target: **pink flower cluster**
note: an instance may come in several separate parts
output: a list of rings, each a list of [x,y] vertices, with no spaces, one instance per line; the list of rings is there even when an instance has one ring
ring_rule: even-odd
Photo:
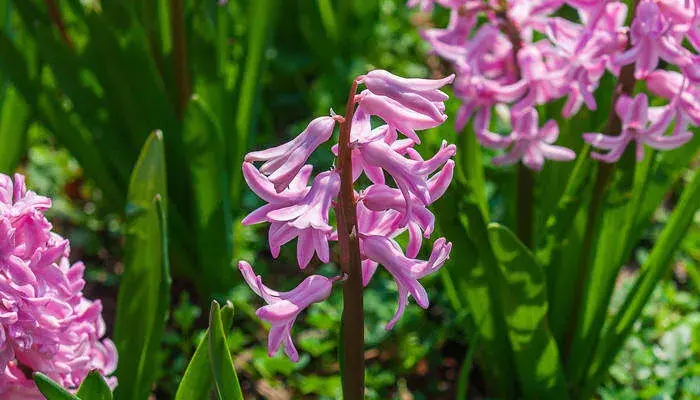
[[[636,142],[638,159],[643,156],[643,145],[662,150],[677,148],[692,138],[687,126],[698,125],[700,105],[698,98],[700,79],[700,63],[697,51],[700,44],[700,23],[697,0],[637,0],[631,27],[624,26],[629,7],[622,1],[578,0],[409,0],[408,5],[429,12],[436,3],[451,10],[450,22],[446,28],[427,29],[421,32],[435,53],[452,63],[457,75],[454,94],[463,101],[456,120],[457,131],[461,131],[472,117],[475,134],[482,145],[497,149],[507,149],[507,153],[494,159],[494,164],[506,164],[521,161],[534,170],[541,169],[545,159],[564,161],[575,159],[575,152],[552,144],[558,135],[555,121],[549,121],[539,130],[536,106],[566,97],[562,116],[573,117],[583,106],[595,111],[597,103],[594,95],[605,72],[619,75],[621,67],[634,63],[635,79],[646,80],[648,89],[654,94],[668,100],[664,107],[649,107],[645,96],[635,100],[623,96],[616,110],[626,126],[619,138],[594,133],[583,135],[586,141],[608,153],[591,153],[594,158],[607,162],[615,162],[630,142]],[[506,137],[490,131],[492,111],[497,104],[508,104],[513,132]],[[558,11],[565,6],[573,8],[579,14],[577,23],[559,16]],[[678,70],[674,71],[657,69],[661,59]],[[668,135],[667,130],[675,120],[675,128]],[[684,39],[694,48],[694,52],[684,45]],[[628,115],[628,111],[644,114]]]
[[[391,329],[403,313],[411,295],[423,309],[429,306],[428,294],[418,280],[438,270],[449,257],[451,244],[443,238],[435,240],[428,260],[417,259],[424,238],[429,238],[434,230],[434,215],[426,208],[444,194],[453,177],[455,146],[444,143],[433,157],[425,160],[413,147],[421,141],[416,131],[436,127],[446,120],[444,101],[449,97],[438,89],[454,80],[454,76],[438,80],[402,78],[381,70],[374,70],[356,79],[356,84],[363,84],[367,88],[353,98],[355,110],[350,131],[352,174],[356,181],[363,173],[371,184],[363,190],[355,191],[357,226],[362,262],[363,285],[367,285],[380,264],[393,276],[398,288],[398,309],[386,329]],[[345,118],[333,114],[312,121],[304,131],[291,141],[275,148],[248,153],[243,164],[243,176],[250,187],[266,204],[245,217],[243,225],[269,222],[269,245],[273,256],[277,257],[283,245],[297,238],[297,261],[301,269],[307,268],[314,256],[326,264],[331,261],[329,242],[338,240],[338,234],[331,222],[330,213],[335,206],[341,183],[339,171],[335,168],[317,174],[308,186],[313,167],[306,163],[311,153],[331,138],[336,124]],[[325,300],[330,294],[334,282],[341,280],[341,276],[330,278],[318,275],[310,275],[299,286],[288,292],[277,292],[266,287],[247,262],[241,260],[239,267],[247,283],[268,304],[257,311],[257,315],[271,325],[268,343],[269,354],[273,355],[283,344],[285,353],[295,362],[299,358],[291,337],[291,328],[300,312],[313,303]],[[394,239],[405,231],[409,237],[405,252]],[[384,122],[372,128],[372,116]],[[331,148],[337,156],[338,145]],[[253,162],[263,162],[258,169]],[[391,186],[388,177],[396,184]]]
[[[68,259],[70,250],[68,241],[52,231],[52,227],[43,214],[51,205],[51,200],[26,189],[23,176],[16,174],[13,182],[10,177],[0,174],[0,399],[44,399],[33,383],[31,372],[41,372],[68,389],[76,389],[91,370],[97,370],[105,376],[111,374],[116,368],[117,357],[116,348],[109,339],[102,339],[105,333],[105,325],[101,315],[102,307],[100,301],[90,301],[82,296],[84,265],[79,262],[71,265]],[[111,377],[108,381],[114,387],[117,381]]]

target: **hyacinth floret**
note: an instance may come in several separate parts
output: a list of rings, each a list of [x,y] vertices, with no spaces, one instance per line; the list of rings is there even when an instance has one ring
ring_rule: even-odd
[[[269,247],[274,258],[278,257],[282,246],[296,238],[298,265],[302,270],[310,266],[314,257],[324,264],[331,261],[331,243],[339,240],[337,222],[341,181],[340,165],[319,173],[310,181],[312,166],[306,163],[311,153],[331,138],[335,123],[350,123],[348,148],[353,183],[364,174],[370,184],[363,189],[353,188],[351,201],[357,218],[355,229],[358,237],[363,287],[369,284],[379,265],[383,266],[395,280],[399,295],[397,311],[385,328],[390,329],[398,322],[411,296],[423,309],[429,306],[428,294],[418,280],[441,268],[449,257],[451,245],[445,238],[436,239],[428,261],[418,259],[424,238],[430,238],[434,230],[435,216],[426,208],[444,194],[453,176],[456,147],[444,142],[433,157],[425,159],[413,147],[420,142],[418,131],[435,127],[447,120],[444,103],[449,97],[439,89],[454,81],[453,75],[440,79],[403,78],[382,70],[373,70],[355,79],[353,89],[360,83],[366,87],[359,94],[352,92],[349,104],[353,107],[352,120],[333,114],[313,120],[301,134],[287,143],[271,149],[248,153],[243,164],[243,175],[248,185],[266,204],[254,211],[243,220],[244,224],[269,223]],[[271,325],[268,340],[268,350],[271,356],[281,347],[292,361],[300,359],[291,337],[292,326],[299,314],[310,305],[327,299],[336,283],[345,280],[345,273],[329,278],[315,274],[308,276],[295,288],[288,292],[277,292],[264,285],[247,261],[239,261],[239,268],[250,288],[268,304],[257,310],[257,316]],[[409,241],[404,251],[395,238],[407,231]],[[330,149],[337,157],[341,147],[337,144]],[[372,117],[383,122],[372,127]],[[264,162],[257,168],[253,163]]]
[[[102,308],[99,300],[91,301],[83,296],[85,266],[81,262],[69,263],[70,248],[68,240],[55,233],[43,213],[51,207],[51,200],[26,189],[23,175],[16,174],[14,179],[0,173],[0,374],[0,398],[10,400],[43,399],[30,376],[34,372],[41,372],[68,389],[75,390],[90,371],[95,370],[107,377],[116,369],[117,353],[114,344],[105,337],[105,324],[101,316]],[[108,385],[116,387],[116,378],[107,378]]]

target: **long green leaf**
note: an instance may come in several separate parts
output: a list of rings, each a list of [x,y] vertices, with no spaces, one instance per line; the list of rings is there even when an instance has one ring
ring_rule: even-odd
[[[658,240],[653,249],[646,265],[631,291],[628,294],[620,310],[614,317],[609,329],[603,335],[601,342],[587,376],[581,397],[590,396],[600,382],[631,331],[633,326],[656,286],[670,267],[673,256],[694,219],[694,215],[700,206],[700,171],[696,171],[691,181],[683,192],[676,208],[672,213]]]
[[[214,301],[211,307],[209,329],[209,354],[211,369],[214,379],[216,389],[220,400],[243,400],[243,394],[236,373],[229,349],[219,304]]]
[[[232,219],[229,201],[228,176],[226,172],[225,143],[221,129],[214,115],[196,96],[189,103],[185,116],[183,140],[188,149],[187,160],[193,188],[195,240],[197,245],[198,261],[201,266],[201,281],[206,282],[209,288],[215,291],[225,290],[231,287],[236,276],[231,266],[232,252]]]
[[[110,400],[113,398],[112,393],[109,387],[102,376],[98,371],[91,371],[83,381],[80,386],[77,395],[81,400]]]
[[[116,394],[125,399],[141,400],[147,398],[158,369],[157,356],[168,309],[170,279],[168,271],[167,244],[167,230],[165,226],[165,211],[161,201],[166,195],[166,172],[163,138],[161,132],[154,132],[148,137],[132,174],[128,194],[125,253],[125,267],[120,286],[114,337],[121,358],[117,372],[119,383]]]
[[[28,105],[14,87],[10,86],[5,89],[4,96],[0,97],[0,173],[10,173],[15,170],[25,150],[27,129],[28,129],[29,115],[30,110]]]
[[[46,398],[48,400],[81,400],[63,388],[57,383],[52,380],[47,376],[41,373],[37,372],[33,374],[33,379],[39,390]]]
[[[184,375],[176,393],[175,400],[205,400],[209,399],[212,388],[212,374],[209,353],[209,329],[198,346],[187,367]],[[221,317],[224,329],[228,331],[233,315],[233,308],[231,304],[226,304],[221,310]]]
[[[258,101],[258,94],[260,90],[260,76],[264,63],[264,56],[269,32],[274,27],[272,23],[274,14],[278,4],[278,0],[260,0],[249,4],[249,19],[250,23],[246,51],[245,63],[240,78],[240,84],[237,96],[237,100],[234,136],[228,144],[231,176],[232,182],[230,186],[232,204],[238,204],[242,193],[241,184],[240,161],[247,150],[249,136],[255,125],[255,108]]]
[[[528,248],[508,229],[498,224],[492,223],[488,228],[494,252],[501,266],[504,281],[501,285],[509,331],[508,331],[520,384],[525,398],[536,399],[564,399],[568,398],[563,370],[559,358],[559,353],[556,342],[549,331],[547,318],[548,304],[545,276]]]
[[[481,210],[475,204],[461,201],[464,190],[459,184],[453,183],[441,200],[436,203],[436,215],[441,231],[453,244],[450,264],[446,267],[457,291],[467,306],[473,321],[472,326],[477,330],[482,351],[476,357],[486,366],[485,373],[493,391],[507,397],[514,393],[514,367],[500,295],[500,270],[491,250],[486,229]]]

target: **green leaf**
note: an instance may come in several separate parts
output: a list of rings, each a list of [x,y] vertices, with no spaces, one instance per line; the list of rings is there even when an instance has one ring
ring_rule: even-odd
[[[235,123],[235,135],[231,136],[232,142],[228,143],[229,159],[232,164],[230,168],[232,182],[230,186],[232,204],[238,204],[242,193],[241,186],[240,160],[243,159],[243,155],[248,148],[248,138],[255,125],[255,107],[258,100],[260,88],[260,75],[263,70],[264,57],[269,31],[274,27],[272,23],[274,12],[278,5],[278,0],[259,0],[249,5],[249,19],[250,23],[246,51],[245,61],[240,78],[241,83],[238,92]]]
[[[14,87],[8,86],[5,90],[4,96],[0,97],[0,173],[10,174],[14,171],[20,160],[25,150],[29,114],[30,110],[28,105]]]
[[[550,333],[547,320],[548,302],[545,277],[531,252],[509,229],[493,222],[488,228],[495,256],[500,263],[503,274],[502,290],[510,340],[513,350],[520,385],[525,398],[540,399],[568,399],[565,379],[559,359],[559,353],[556,342]]]
[[[113,397],[110,389],[103,377],[98,371],[91,371],[83,381],[76,395],[82,400],[111,400]]]
[[[198,346],[186,369],[185,373],[176,393],[175,400],[209,400],[212,387],[212,370],[210,362],[209,349],[209,329]],[[233,307],[229,302],[221,310],[221,317],[223,329],[227,331],[232,321],[233,315]]]
[[[478,330],[481,351],[477,356],[482,365],[488,366],[484,369],[491,391],[506,397],[514,391],[514,380],[515,376],[512,352],[508,340],[506,323],[500,294],[501,272],[492,252],[482,212],[478,206],[470,202],[462,202],[464,188],[455,181],[436,205],[436,215],[441,231],[453,244],[451,257],[446,268],[457,291],[469,310],[472,321],[471,327]]]
[[[222,314],[219,304],[214,300],[211,306],[209,326],[209,354],[211,369],[218,395],[220,400],[242,400],[243,396],[231,356],[226,337],[222,320]]]
[[[117,372],[118,381],[117,395],[127,399],[141,400],[147,398],[159,367],[157,356],[168,311],[170,280],[167,247],[167,234],[164,199],[167,192],[163,138],[161,132],[154,132],[148,138],[132,173],[128,194],[125,252],[125,267],[120,286],[114,337],[121,358]]]
[[[469,200],[477,205],[486,219],[489,215],[484,172],[482,151],[481,146],[477,141],[476,137],[472,130],[472,126],[468,125],[460,135],[461,144],[456,156],[457,177],[464,186],[466,190],[465,196],[469,197]]]
[[[40,392],[45,396],[47,400],[81,400],[63,388],[57,383],[52,380],[47,376],[41,373],[37,372],[33,374],[33,378]]]
[[[194,218],[195,238],[197,247],[198,261],[201,266],[201,281],[214,290],[224,290],[231,287],[236,276],[235,271],[231,266],[232,254],[232,218],[229,200],[229,179],[226,172],[225,143],[222,131],[215,116],[197,97],[193,97],[189,103],[185,116],[183,135],[183,142],[189,150],[186,156],[192,185],[192,197],[194,201]]]
[[[700,171],[695,171],[692,181],[686,186],[676,207],[663,230],[649,257],[648,261],[620,309],[603,335],[592,364],[588,371],[581,398],[589,397],[597,387],[626,339],[657,284],[669,270],[674,253],[678,248],[694,218],[696,212],[700,206]]]

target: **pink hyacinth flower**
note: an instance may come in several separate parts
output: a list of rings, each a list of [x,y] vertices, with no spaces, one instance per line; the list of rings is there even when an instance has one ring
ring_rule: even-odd
[[[672,71],[657,70],[647,76],[646,81],[648,89],[655,94],[669,100],[673,100],[673,107],[680,116],[689,118],[694,125],[700,125],[700,87],[686,79],[679,73]]]
[[[315,118],[301,134],[285,144],[265,150],[248,153],[245,157],[245,162],[264,161],[264,162],[259,171],[268,176],[278,194],[283,191],[291,182],[305,163],[312,152],[320,145],[331,138],[337,117],[332,116]]]
[[[488,129],[491,119],[491,109],[495,104],[512,102],[523,96],[526,92],[528,87],[526,81],[522,80],[512,84],[503,84],[495,80],[489,79],[482,75],[472,73],[473,69],[469,67],[462,67],[454,85],[455,95],[464,101],[457,114],[455,125],[456,131],[461,131],[474,113],[474,129],[478,136],[484,137],[483,145],[491,146],[489,141],[490,137]]]
[[[639,4],[635,18],[632,24],[630,36],[632,47],[614,60],[615,64],[622,66],[635,62],[635,78],[642,79],[658,67],[659,58],[683,68],[692,63],[691,53],[682,46],[679,36],[673,30],[669,21],[664,19],[657,3],[652,1]]]
[[[535,109],[529,108],[521,114],[515,114],[511,115],[513,130],[509,137],[513,145],[507,153],[493,159],[494,165],[511,165],[521,160],[528,168],[538,171],[542,169],[545,159],[549,159],[557,161],[571,161],[577,156],[572,150],[564,147],[553,145],[559,134],[558,126],[554,120],[548,121],[542,128],[538,128],[538,115]]]
[[[258,275],[256,276],[250,264],[240,260],[238,266],[246,282],[253,291],[268,304],[256,310],[256,315],[262,320],[271,324],[268,340],[268,355],[273,356],[279,349],[284,344],[284,351],[293,362],[298,362],[299,356],[291,337],[291,329],[298,315],[312,304],[326,300],[330,294],[334,280],[318,275],[312,275],[308,277],[293,290],[286,292],[279,292],[270,289],[262,283],[262,278]]]
[[[367,74],[357,78],[358,83],[364,83],[368,90],[375,94],[385,96],[395,100],[403,105],[425,114],[433,114],[436,119],[443,119],[444,105],[438,105],[449,99],[448,95],[438,89],[454,81],[454,74],[441,79],[404,78],[392,74],[384,70],[373,70]],[[435,110],[442,107],[442,110]]]
[[[356,100],[361,108],[369,115],[375,115],[382,119],[390,126],[398,130],[416,143],[420,143],[420,139],[415,131],[433,128],[441,124],[447,119],[442,105],[438,116],[431,112],[418,111],[413,103],[407,104],[400,103],[392,98],[375,94],[369,90],[365,90],[356,96]]]
[[[404,196],[408,215],[412,207],[411,196],[415,196],[424,205],[430,204],[431,200],[427,180],[428,175],[434,172],[456,153],[456,146],[443,143],[437,154],[429,160],[424,161],[409,159],[397,153],[387,144],[381,141],[376,141],[360,146],[360,150],[365,161],[370,164],[381,168],[392,176]]]
[[[622,122],[622,132],[617,136],[610,136],[598,133],[587,133],[583,135],[585,141],[598,148],[608,150],[607,155],[595,152],[591,153],[591,157],[601,161],[610,163],[615,162],[621,157],[630,142],[636,142],[636,158],[638,162],[644,158],[644,145],[660,150],[670,150],[681,146],[692,138],[692,134],[684,132],[671,136],[664,136],[664,130],[669,125],[667,121],[651,118],[652,114],[649,109],[647,95],[640,94],[632,99],[627,96],[621,96],[615,106],[616,111]]]
[[[252,163],[244,162],[242,167],[244,179],[253,192],[268,203],[257,209],[252,212],[241,221],[242,225],[251,225],[267,221],[267,213],[271,211],[291,205],[303,198],[308,192],[307,184],[313,169],[312,165],[307,165],[301,168],[296,176],[290,183],[287,189],[278,194],[272,182],[255,168]]]
[[[566,74],[566,70],[562,69],[552,70],[545,62],[543,53],[536,45],[529,45],[518,51],[518,59],[523,78],[527,82],[528,88],[527,94],[514,105],[512,111],[518,113],[530,107],[543,104],[555,98],[561,97],[566,84],[565,78]]]
[[[328,236],[333,229],[328,223],[329,214],[333,198],[338,194],[340,187],[340,178],[335,171],[326,171],[316,176],[309,191],[304,197],[294,204],[271,211],[267,213],[267,219],[274,224],[270,228],[269,234],[270,246],[273,256],[277,257],[281,246],[298,236],[297,255],[300,268],[305,268],[313,257],[315,252],[323,262],[330,262]]]
[[[395,279],[399,295],[397,311],[385,328],[391,330],[403,313],[408,302],[409,296],[413,296],[419,306],[425,309],[430,305],[427,293],[418,280],[440,269],[449,256],[452,244],[441,238],[435,241],[430,257],[428,261],[419,260],[406,257],[403,253],[400,246],[394,241],[384,236],[368,236],[361,238],[362,253],[369,259],[383,266]]]
[[[23,176],[15,175],[14,183],[10,177],[0,174],[0,399],[43,399],[31,378],[25,375],[23,369],[44,373],[65,388],[75,390],[92,369],[107,377],[116,369],[117,353],[114,344],[105,337],[105,324],[101,316],[102,306],[99,300],[91,301],[85,298],[82,292],[85,282],[83,278],[85,267],[81,262],[70,265],[70,243],[51,230],[52,226],[42,213],[51,206],[51,200],[27,190]],[[107,378],[107,383],[113,388],[116,384],[116,378]]]

